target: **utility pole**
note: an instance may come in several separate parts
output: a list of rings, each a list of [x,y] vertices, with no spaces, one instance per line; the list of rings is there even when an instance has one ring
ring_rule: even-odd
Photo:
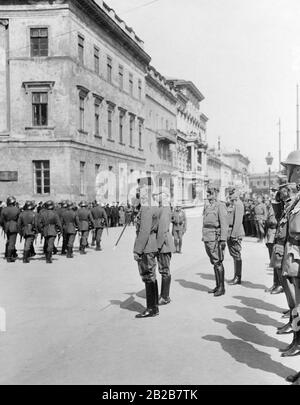
[[[297,114],[297,150],[299,150],[299,99],[298,94],[299,86],[297,83],[297,104],[296,108]]]
[[[278,123],[279,129],[279,173],[281,170],[281,122],[280,118]]]

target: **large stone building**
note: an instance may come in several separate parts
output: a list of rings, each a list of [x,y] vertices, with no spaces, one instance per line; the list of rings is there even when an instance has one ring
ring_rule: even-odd
[[[174,193],[178,201],[184,204],[198,204],[203,202],[204,198],[206,170],[207,159],[206,158],[207,143],[206,134],[206,125],[208,118],[200,111],[200,104],[204,97],[197,87],[190,81],[175,79],[168,79],[168,83],[172,85],[177,91],[177,165],[178,169],[177,178],[177,182]]]
[[[146,161],[144,131],[145,111],[145,76],[151,57],[144,51],[141,39],[103,1],[87,0],[11,1],[0,4],[0,195],[14,194],[23,199],[31,198],[41,200],[52,198],[91,199],[97,197],[105,201],[126,201],[128,197],[128,184],[135,184],[135,180],[144,170]]]
[[[170,187],[172,200],[174,197],[174,184],[176,184],[177,164],[176,151],[177,137],[177,94],[175,90],[157,70],[153,67],[149,66],[146,78],[146,108],[145,133],[146,171],[151,174],[155,181],[157,186],[162,185]]]
[[[238,188],[241,193],[249,193],[249,174],[248,170],[250,162],[249,159],[238,150],[231,152],[222,151],[218,146],[218,149],[212,148],[208,149],[207,166],[207,179],[210,184],[217,186],[220,190],[220,199],[225,200],[228,188],[234,186]]]
[[[264,173],[251,173],[249,177],[249,181],[250,191],[253,195],[262,195],[269,194],[269,185],[270,187],[271,188],[276,188],[281,184],[286,183],[287,181],[286,175],[276,172],[271,172],[269,177],[269,175],[268,171]]]

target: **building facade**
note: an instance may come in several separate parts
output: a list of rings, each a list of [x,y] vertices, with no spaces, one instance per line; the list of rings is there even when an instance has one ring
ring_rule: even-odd
[[[163,185],[169,187],[171,191],[171,198],[174,199],[174,185],[177,181],[177,151],[176,147],[177,141],[177,94],[175,90],[157,70],[150,65],[146,77],[146,106],[145,135],[146,171],[151,174],[157,186]]]
[[[190,81],[175,79],[168,79],[168,83],[172,85],[177,91],[177,162],[178,170],[174,193],[178,201],[183,204],[192,204],[197,205],[203,203],[204,197],[207,160],[206,158],[207,144],[206,126],[208,119],[200,110],[200,104],[204,97],[196,86]]]
[[[5,5],[0,5],[0,107],[0,181],[1,195],[14,194],[23,199],[36,199],[43,200],[56,197],[72,199],[98,199],[104,202],[126,202],[128,198],[128,185],[135,186],[137,178],[144,172],[146,160],[144,131],[145,115],[145,76],[151,57],[143,50],[143,41],[102,1],[84,0],[22,1],[17,4],[13,1],[7,1]]]
[[[287,180],[286,176],[281,173],[275,172],[271,172],[269,177],[269,175],[268,171],[264,173],[251,173],[249,177],[249,179],[250,191],[252,195],[262,195],[269,194],[269,181],[270,183],[270,188],[277,188],[278,186],[287,182]]]

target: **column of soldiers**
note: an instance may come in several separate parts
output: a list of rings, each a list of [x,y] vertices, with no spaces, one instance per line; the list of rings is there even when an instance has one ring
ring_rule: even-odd
[[[48,201],[43,204],[36,205],[34,201],[27,201],[21,209],[14,197],[7,197],[6,207],[1,208],[0,220],[0,224],[6,237],[5,257],[8,263],[15,262],[17,257],[16,248],[17,236],[20,235],[20,239],[24,240],[23,259],[23,263],[29,263],[31,257],[35,256],[34,244],[40,233],[42,241],[44,239],[43,251],[45,255],[47,263],[52,263],[52,256],[57,253],[57,249],[55,245],[55,241],[58,236],[58,243],[62,237],[62,244],[61,255],[66,255],[67,258],[73,258],[73,252],[76,235],[79,234],[80,239],[79,246],[79,250],[80,254],[86,254],[86,248],[88,245],[89,232],[93,229],[97,251],[101,251],[101,242],[103,230],[108,224],[108,219],[105,209],[95,200],[90,209],[87,201],[80,202],[78,207],[70,201],[64,201],[57,205],[52,201]]]

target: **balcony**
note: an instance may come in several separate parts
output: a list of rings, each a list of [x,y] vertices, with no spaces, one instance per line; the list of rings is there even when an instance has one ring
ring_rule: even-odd
[[[176,144],[177,142],[177,133],[176,131],[172,129],[168,130],[164,129],[161,129],[157,131],[157,140],[160,141],[171,144]]]

